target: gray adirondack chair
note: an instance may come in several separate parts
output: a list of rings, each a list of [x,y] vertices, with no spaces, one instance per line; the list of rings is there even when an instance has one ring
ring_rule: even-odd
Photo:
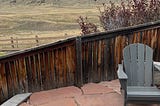
[[[124,106],[126,106],[128,102],[133,102],[146,104],[159,103],[160,103],[160,89],[156,88],[158,87],[152,86],[154,85],[153,74],[153,59],[152,61],[153,53],[153,49],[148,46],[143,44],[138,44],[131,44],[125,47],[123,51],[123,63],[118,65],[118,70],[117,72],[121,87],[124,91]]]

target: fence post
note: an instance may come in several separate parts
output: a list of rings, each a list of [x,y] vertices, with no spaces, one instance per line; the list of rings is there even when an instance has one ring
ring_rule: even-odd
[[[35,37],[36,42],[36,46],[39,46],[39,42],[37,34]]]
[[[14,48],[14,41],[12,36],[11,39],[11,47]]]
[[[81,87],[83,84],[83,78],[82,65],[82,48],[81,37],[77,37],[76,40],[76,77],[75,75],[76,82],[76,86]]]
[[[18,49],[18,38],[16,36],[16,46]]]

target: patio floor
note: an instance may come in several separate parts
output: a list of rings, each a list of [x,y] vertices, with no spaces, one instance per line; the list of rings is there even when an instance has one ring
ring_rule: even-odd
[[[60,88],[46,91],[37,92],[32,94],[27,102],[22,103],[20,106],[123,106],[123,97],[119,89],[120,87],[119,81],[118,80],[114,80],[109,82],[107,81],[99,83],[93,83],[85,84],[83,87],[79,88],[73,86]],[[160,105],[142,105],[130,104],[127,106],[160,106]]]

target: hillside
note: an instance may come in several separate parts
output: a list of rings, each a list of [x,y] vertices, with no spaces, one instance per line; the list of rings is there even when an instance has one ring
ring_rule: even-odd
[[[33,38],[38,35],[40,37],[61,37],[66,35],[71,37],[74,36],[80,35],[81,31],[79,26],[77,22],[77,20],[79,16],[83,16],[83,17],[87,16],[90,21],[95,23],[96,25],[100,26],[98,15],[99,15],[99,12],[97,8],[98,5],[101,5],[102,1],[94,2],[96,1],[80,0],[45,0],[45,3],[39,4],[38,5],[38,0],[35,1],[37,2],[31,3],[32,0],[16,0],[16,3],[10,3],[11,0],[0,0],[0,40],[5,39],[11,39],[11,37],[16,38],[24,38],[31,37]],[[6,45],[2,45],[0,48],[5,48]],[[9,42],[0,42],[0,44],[3,43],[11,43]],[[47,40],[45,43],[49,43]],[[51,40],[54,41],[56,40]],[[26,42],[21,42],[24,43]]]
[[[21,5],[19,4],[24,5],[40,5],[44,4],[42,5],[47,4],[53,5],[68,6],[81,6],[86,5],[90,4],[88,5],[100,4],[109,2],[109,0],[0,0],[0,4],[5,5],[3,4],[8,5]],[[113,0],[116,2],[118,2],[118,0]]]

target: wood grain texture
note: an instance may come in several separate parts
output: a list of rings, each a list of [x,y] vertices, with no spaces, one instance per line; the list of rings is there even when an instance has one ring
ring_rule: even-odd
[[[111,31],[94,34],[87,36],[74,37],[63,41],[60,41],[46,45],[40,46],[36,48],[33,48],[11,54],[0,58],[0,103],[17,93],[28,92],[33,92],[50,89],[77,84],[77,78],[84,84],[90,82],[99,82],[105,80],[111,80],[117,78],[116,72],[118,64],[122,62],[122,51],[124,47],[130,44],[135,43],[143,43],[153,48],[153,56],[155,61],[160,61],[160,27],[159,23],[151,23],[149,24],[142,25],[135,27],[127,28]],[[77,37],[81,41],[80,45],[76,47],[76,41]],[[77,67],[83,71],[81,76],[77,71]],[[82,63],[77,64],[79,60]],[[77,54],[79,50],[79,56]],[[77,65],[81,64],[81,66]]]

